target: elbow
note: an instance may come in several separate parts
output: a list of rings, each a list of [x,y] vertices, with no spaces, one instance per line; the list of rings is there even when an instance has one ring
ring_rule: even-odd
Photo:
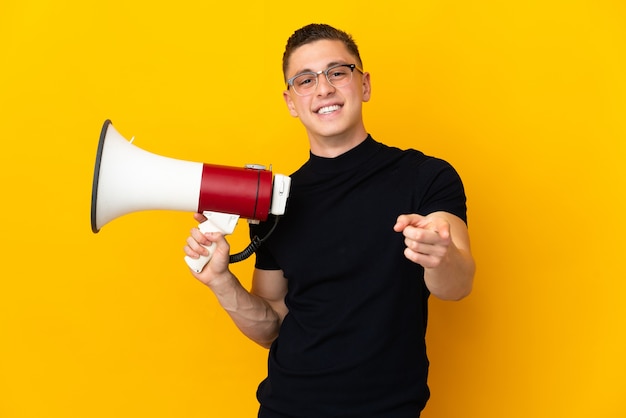
[[[278,329],[272,330],[265,330],[268,332],[251,334],[251,333],[246,334],[248,337],[250,339],[259,345],[264,348],[269,349],[278,336]]]
[[[276,338],[269,340],[254,340],[257,344],[266,349],[269,349],[273,343],[273,342],[275,339]]]

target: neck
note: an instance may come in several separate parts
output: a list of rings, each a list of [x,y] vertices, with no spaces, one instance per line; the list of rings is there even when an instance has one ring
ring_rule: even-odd
[[[364,127],[353,132],[339,135],[327,136],[313,135],[309,132],[308,134],[311,152],[317,156],[327,158],[334,158],[345,153],[360,144],[366,139],[368,134]]]

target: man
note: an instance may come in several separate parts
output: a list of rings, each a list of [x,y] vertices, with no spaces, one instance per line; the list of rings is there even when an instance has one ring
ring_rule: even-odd
[[[429,398],[427,381],[428,364],[425,345],[428,295],[455,301],[470,294],[475,269],[466,224],[465,194],[460,178],[448,163],[413,150],[404,151],[378,143],[365,130],[361,106],[371,98],[370,74],[364,71],[358,49],[351,36],[328,25],[312,24],[299,29],[289,39],[282,61],[287,89],[282,93],[290,114],[302,120],[310,145],[310,158],[293,176],[287,211],[268,240],[258,249],[252,287],[248,292],[228,269],[229,245],[219,233],[204,234],[193,228],[184,251],[190,258],[208,254],[202,245],[217,244],[213,257],[201,273],[191,273],[210,288],[243,334],[269,349],[268,376],[260,385],[257,394],[260,404],[259,417],[352,417],[417,418]],[[268,225],[251,226],[251,234],[264,235]],[[199,213],[195,220],[205,220]]]

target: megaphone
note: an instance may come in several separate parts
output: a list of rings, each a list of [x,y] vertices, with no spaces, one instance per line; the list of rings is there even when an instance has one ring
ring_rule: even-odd
[[[290,177],[278,174],[273,176],[271,171],[260,165],[249,165],[240,168],[179,160],[150,153],[134,145],[123,137],[113,126],[110,120],[106,120],[101,131],[97,152],[93,180],[91,210],[91,229],[96,234],[106,224],[116,218],[132,212],[148,210],[173,210],[204,213],[208,220],[199,225],[201,232],[220,232],[224,234],[232,234],[240,216],[256,223],[267,220],[270,213],[277,219],[284,214],[290,189]],[[211,258],[215,244],[209,247],[209,256],[203,256],[198,259],[184,258],[190,268],[199,272]],[[239,261],[253,253],[263,240],[257,238],[245,251],[231,258],[231,262]]]

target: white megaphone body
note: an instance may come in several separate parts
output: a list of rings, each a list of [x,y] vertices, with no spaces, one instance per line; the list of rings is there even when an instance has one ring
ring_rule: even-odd
[[[173,210],[204,213],[208,220],[199,225],[201,232],[220,232],[227,235],[233,232],[239,218],[245,218],[252,222],[265,221],[270,214],[280,216],[284,214],[290,189],[290,177],[278,174],[273,176],[271,171],[257,164],[239,168],[179,160],[153,154],[133,145],[116,131],[110,121],[106,120],[102,129],[98,146],[93,181],[91,209],[91,226],[94,233],[98,233],[102,226],[116,218],[129,213],[146,210]],[[208,247],[209,255],[194,259],[185,256],[185,261],[194,271],[199,272],[211,258],[215,244]],[[231,257],[231,262],[239,261],[254,252],[262,240],[258,240],[240,254],[247,253],[240,259]]]

